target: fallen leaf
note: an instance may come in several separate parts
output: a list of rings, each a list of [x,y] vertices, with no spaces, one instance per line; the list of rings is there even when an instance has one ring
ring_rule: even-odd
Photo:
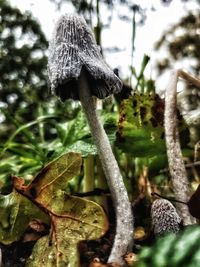
[[[120,115],[117,134],[117,139],[116,144],[124,151],[131,153],[135,156],[152,156],[165,153],[164,129],[163,128],[164,106],[164,101],[156,94],[148,94],[136,93],[127,99],[126,99],[121,102],[120,111]]]
[[[51,219],[51,223],[52,227],[49,236],[42,237],[37,242],[27,263],[27,267],[38,267],[42,266],[51,267],[71,266],[75,267],[79,266],[79,258],[77,245],[81,240],[96,239],[102,236],[108,230],[108,224],[106,216],[101,206],[91,201],[79,197],[66,194],[64,190],[71,179],[79,174],[82,162],[81,154],[73,153],[69,153],[62,156],[45,167],[35,178],[30,185],[26,186],[23,183],[22,179],[14,176],[13,180],[16,190],[28,198],[32,201],[47,213],[48,213]]]
[[[14,242],[19,240],[29,225],[29,222],[35,219],[39,219],[48,224],[49,224],[50,220],[49,216],[45,213],[36,205],[28,199],[19,193],[14,189],[13,192],[8,195],[0,195],[0,242],[4,244],[10,244]]]

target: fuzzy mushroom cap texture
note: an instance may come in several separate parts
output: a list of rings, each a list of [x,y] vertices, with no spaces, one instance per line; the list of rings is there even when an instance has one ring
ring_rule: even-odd
[[[75,99],[79,99],[78,88],[79,77],[83,68],[86,73],[92,95],[102,99],[112,94],[121,92],[122,84],[120,80],[108,66],[104,60],[100,52],[100,49],[97,45],[93,34],[83,18],[77,15],[67,14],[61,17],[57,23],[54,31],[52,40],[50,42],[49,46],[48,69],[48,73],[51,90],[64,101],[66,99],[70,98]]]
[[[177,212],[175,208],[171,203],[170,201],[163,199],[158,199],[153,202],[151,209],[151,213],[152,223],[154,228],[154,232],[157,237],[166,233],[178,233],[180,229],[181,219]]]

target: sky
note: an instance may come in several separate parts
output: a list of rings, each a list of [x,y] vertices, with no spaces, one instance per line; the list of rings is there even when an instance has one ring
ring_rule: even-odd
[[[154,66],[156,61],[159,57],[159,55],[154,49],[154,45],[164,31],[169,26],[179,21],[180,17],[184,15],[186,11],[180,1],[181,0],[173,0],[169,7],[165,7],[160,4],[160,0],[135,0],[134,3],[138,4],[147,9],[147,18],[144,25],[136,28],[135,48],[133,65],[138,71],[144,54],[150,55],[151,59],[146,72],[146,76],[149,78],[156,79],[158,87],[163,87],[163,80],[165,84],[170,77],[169,73],[162,77],[158,78]],[[104,48],[108,49],[116,46],[120,48],[120,51],[114,53],[105,51],[104,54],[106,61],[112,68],[119,68],[122,78],[126,78],[130,72],[131,56],[131,45],[132,31],[131,22],[126,22],[122,20],[119,20],[119,15],[131,15],[130,10],[125,5],[124,7],[115,5],[115,8],[109,11],[102,6],[101,14],[106,14],[101,18],[104,22],[107,18],[110,12],[112,12],[112,21],[110,27],[105,29],[102,34],[102,43]],[[50,39],[54,28],[55,23],[62,14],[75,12],[72,4],[66,4],[62,6],[62,10],[58,11],[53,3],[48,0],[10,0],[11,4],[19,8],[23,11],[27,10],[32,12],[34,16],[40,23],[44,32],[48,39]],[[156,9],[152,12],[152,3]],[[195,9],[196,7],[191,5],[190,8]],[[180,68],[183,66],[178,66],[176,67]]]

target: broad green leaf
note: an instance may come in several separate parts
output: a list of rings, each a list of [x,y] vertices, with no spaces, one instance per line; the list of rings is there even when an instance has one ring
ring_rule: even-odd
[[[164,121],[164,100],[160,98],[158,94],[152,93],[136,93],[128,99],[123,100],[120,109],[120,116],[118,125],[117,138],[116,145],[120,148],[127,153],[131,153],[134,157],[152,157],[157,155],[166,154],[166,150],[164,136],[164,129],[163,125]],[[177,110],[178,125],[179,129],[180,139],[182,147],[187,147],[189,140],[189,131],[182,117]]]
[[[79,140],[73,143],[66,146],[63,146],[61,142],[57,143],[57,148],[52,155],[51,158],[54,159],[58,157],[63,154],[72,152],[75,153],[80,153],[82,157],[85,157],[92,154],[92,155],[96,155],[97,154],[97,150],[95,145],[92,143],[91,136],[90,138],[82,140]],[[51,147],[51,144],[50,145]]]
[[[23,196],[14,190],[13,192],[8,195],[3,196],[2,194],[0,197],[0,242],[4,244],[10,244],[14,242],[19,240],[27,228],[29,224],[29,222],[35,219],[39,219],[46,223],[49,223],[49,216],[45,213],[33,203]]]
[[[75,119],[65,123],[61,123],[56,126],[58,133],[59,139],[61,143],[53,156],[58,155],[65,153],[71,152],[80,153],[84,157],[85,157],[91,154],[93,155],[97,154],[97,149],[93,142],[90,129],[89,128],[88,123],[82,111],[80,111]],[[108,135],[110,142],[114,142],[116,138],[115,136],[117,121],[117,114],[115,113],[109,114],[105,112],[101,112],[100,116],[105,129]]]
[[[142,249],[142,250],[139,256],[139,261],[136,267],[147,267],[151,266],[156,267],[194,267],[199,265],[200,255],[200,249],[199,245],[200,239],[200,229],[198,225],[192,225],[194,226],[189,226],[184,229],[184,231],[176,235],[174,234],[169,234],[157,240],[155,244],[151,247]]]
[[[78,267],[79,257],[77,249],[77,245],[81,240],[90,239],[96,239],[103,235],[107,229],[108,225],[105,213],[101,207],[92,201],[77,197],[68,195],[64,190],[71,179],[79,174],[82,162],[81,154],[73,153],[68,153],[47,165],[35,178],[30,185],[24,187],[22,179],[14,177],[14,185],[17,190],[36,204],[48,213],[51,219],[52,228],[51,233],[48,237],[43,238],[37,242],[32,255],[28,261],[27,266],[43,266],[43,262],[48,266],[65,266]]]
[[[64,147],[68,146],[74,143],[79,140],[83,140],[89,136],[90,136],[90,132],[88,124],[86,119],[82,111],[80,111],[77,115],[75,119],[72,120],[65,123],[61,123],[56,125],[57,130],[60,140],[62,143]]]
[[[117,136],[117,140],[116,144],[124,151],[125,151],[139,157],[152,156],[165,153],[164,129],[163,128],[164,104],[163,100],[159,96],[155,94],[144,94],[136,93],[128,99],[124,100],[121,105],[120,110],[120,115]]]
[[[83,157],[85,157],[89,155],[95,155],[97,154],[97,150],[95,145],[91,142],[91,137],[88,143],[87,140],[79,140],[74,143],[70,145],[65,148],[64,149],[65,153],[68,152],[72,151],[76,153],[80,153]]]
[[[68,153],[51,162],[39,172],[32,182],[28,186],[24,186],[22,178],[14,177],[13,179],[15,188],[20,192],[25,195],[29,197],[36,202],[40,203],[40,199],[44,201],[50,197],[51,198],[56,191],[62,190],[66,189],[68,181],[74,177],[79,174],[82,161],[80,154],[72,153]]]
[[[56,215],[51,215],[53,227],[53,232],[50,236],[40,239],[35,246],[32,254],[27,263],[27,267],[38,267],[43,266],[52,267],[60,267],[62,266],[79,267],[79,257],[77,245],[79,241],[98,238],[104,234],[107,228],[106,217],[101,207],[93,202],[76,197],[72,197],[68,196],[62,192],[59,196],[55,197],[52,201],[53,208],[52,208]]]

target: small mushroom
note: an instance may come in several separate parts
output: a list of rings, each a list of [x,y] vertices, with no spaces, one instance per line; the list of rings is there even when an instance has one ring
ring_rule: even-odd
[[[114,262],[120,264],[124,264],[123,255],[131,248],[133,240],[133,217],[127,192],[116,160],[113,154],[109,141],[102,124],[96,112],[95,97],[102,99],[114,93],[119,93],[123,84],[105,62],[95,41],[94,36],[83,18],[79,16],[66,14],[60,18],[56,26],[49,49],[48,70],[50,85],[53,92],[63,100],[70,98],[80,101],[88,121],[93,139],[97,149],[108,184],[111,193],[116,214],[116,233],[111,253],[108,260],[109,263]]]
[[[165,199],[157,199],[152,203],[151,212],[152,223],[154,230],[155,237],[156,236],[160,236],[167,233],[178,233],[181,227],[181,219],[177,212],[175,208],[171,203],[171,202]]]

